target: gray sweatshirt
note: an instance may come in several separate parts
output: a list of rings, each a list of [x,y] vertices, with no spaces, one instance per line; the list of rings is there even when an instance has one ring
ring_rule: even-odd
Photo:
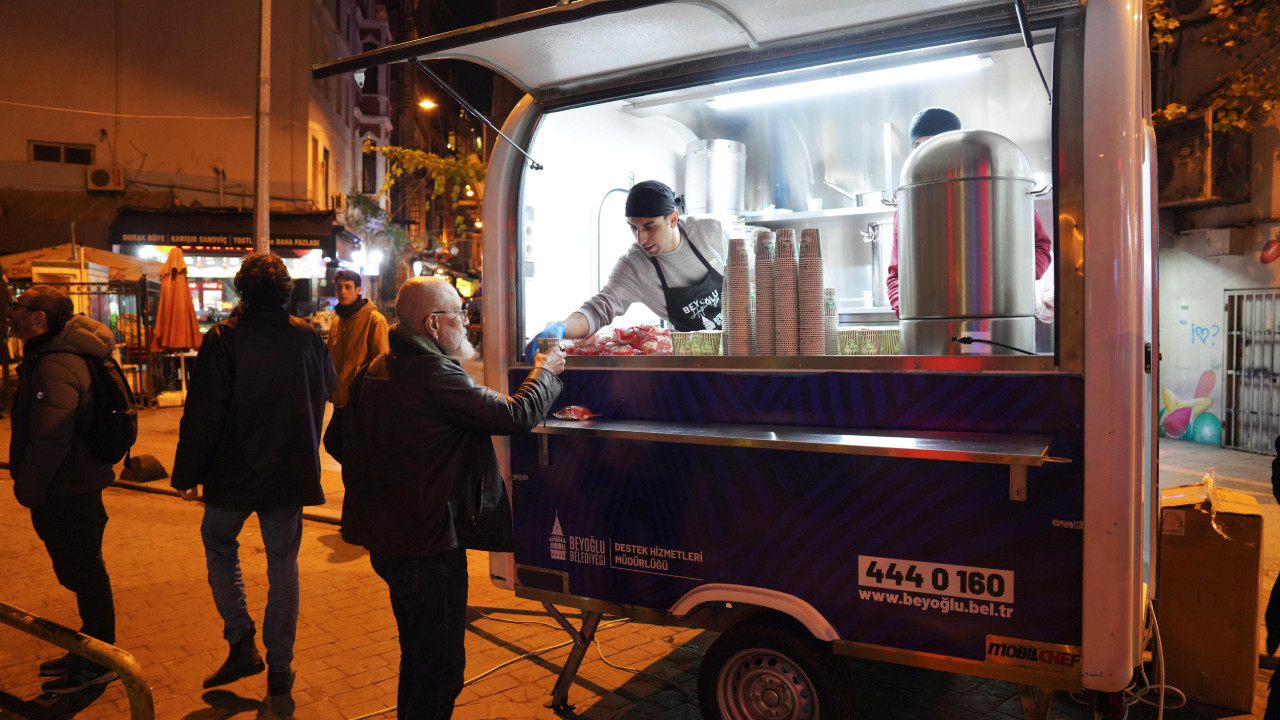
[[[576,311],[587,319],[591,333],[608,324],[616,317],[626,312],[633,303],[641,302],[663,319],[668,319],[666,304],[658,274],[638,244],[633,243],[615,265],[604,288]],[[727,235],[719,220],[687,217],[678,221],[690,241],[696,244],[699,250],[716,271],[723,273],[725,257],[727,253]],[[675,250],[655,256],[670,288],[686,287],[701,281],[708,271],[683,239]]]

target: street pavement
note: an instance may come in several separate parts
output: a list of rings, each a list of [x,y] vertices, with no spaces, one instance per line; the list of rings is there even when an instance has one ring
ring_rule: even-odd
[[[263,674],[207,691],[200,684],[222,661],[227,650],[205,578],[199,528],[201,507],[167,494],[167,479],[142,484],[153,492],[118,485],[103,494],[110,517],[103,549],[116,597],[119,645],[138,659],[152,688],[157,719],[299,718],[309,720],[365,720],[394,717],[398,654],[395,625],[384,584],[372,571],[365,550],[343,543],[335,524],[343,497],[338,465],[323,454],[323,480],[328,502],[308,513],[299,558],[302,592],[295,666],[298,678],[292,695],[269,699]],[[606,618],[568,695],[574,710],[555,712],[544,706],[568,652],[567,637],[536,603],[518,599],[488,582],[486,554],[471,552],[466,684],[453,717],[459,720],[579,718],[594,720],[697,720],[696,677],[700,660],[716,633]],[[854,661],[859,718],[941,720],[1022,718],[1015,688],[1007,683],[859,660]],[[119,681],[61,698],[42,694],[35,666],[63,651],[6,625],[0,625],[0,719],[128,718],[128,699]],[[8,473],[0,469],[0,600],[55,622],[78,628],[74,597],[57,583],[42,545],[31,528],[28,512],[15,502]],[[1259,592],[1265,596],[1280,569],[1280,512],[1269,490],[1270,458],[1169,440],[1161,442],[1161,485],[1197,483],[1207,468],[1216,467],[1218,484],[1254,495],[1262,505],[1265,518],[1266,563]],[[141,436],[134,453],[154,455],[166,469],[171,469],[181,407],[149,409],[140,413]],[[249,521],[241,538],[241,554],[251,613],[260,619],[266,591],[264,550],[255,520]],[[1254,715],[1201,706],[1165,711],[1166,718],[1231,720],[1262,716],[1271,669],[1259,669]],[[1050,717],[1078,719],[1091,716],[1063,692],[1058,694]],[[7,457],[8,419],[0,420],[0,458]],[[1130,718],[1157,718],[1156,709],[1138,704]]]

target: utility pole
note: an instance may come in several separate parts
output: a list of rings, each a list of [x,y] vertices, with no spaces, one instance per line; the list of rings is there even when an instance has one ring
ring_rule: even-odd
[[[254,253],[266,253],[270,252],[269,232],[270,210],[270,177],[269,166],[271,40],[271,0],[260,0],[260,33],[258,86],[255,141],[255,154],[256,158],[254,179],[255,191],[254,214]]]

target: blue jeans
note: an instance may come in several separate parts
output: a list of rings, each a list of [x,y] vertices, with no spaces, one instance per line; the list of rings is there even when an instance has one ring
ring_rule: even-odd
[[[299,606],[298,554],[301,537],[302,508],[298,506],[256,512],[267,557],[268,596],[264,616],[262,637],[269,669],[283,672],[291,667]],[[201,535],[205,549],[209,582],[216,607],[224,622],[223,636],[229,643],[234,644],[254,631],[254,622],[249,614],[238,554],[238,536],[246,520],[254,512],[229,510],[206,505],[201,526]]]
[[[398,627],[401,656],[397,695],[397,717],[403,720],[447,720],[451,717],[456,699],[462,689],[465,664],[465,636],[468,583],[466,550],[459,548],[424,557],[403,557],[371,553],[370,558],[375,572],[387,582],[393,611]]]

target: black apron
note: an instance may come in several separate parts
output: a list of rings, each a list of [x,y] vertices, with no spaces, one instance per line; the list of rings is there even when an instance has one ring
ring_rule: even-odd
[[[681,224],[679,228],[682,237],[698,259],[707,268],[708,273],[700,282],[682,288],[669,288],[656,257],[648,258],[656,270],[663,292],[669,320],[676,331],[685,332],[704,330],[721,330],[723,325],[720,295],[724,276],[714,269],[688,237]]]

